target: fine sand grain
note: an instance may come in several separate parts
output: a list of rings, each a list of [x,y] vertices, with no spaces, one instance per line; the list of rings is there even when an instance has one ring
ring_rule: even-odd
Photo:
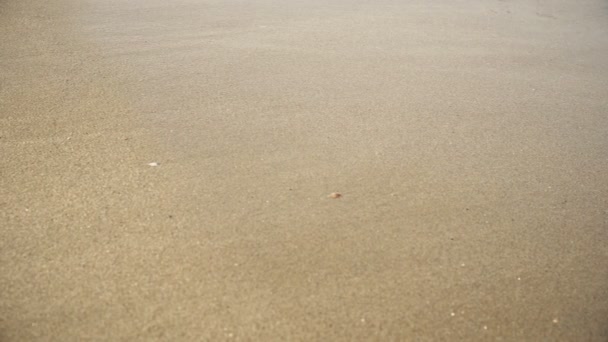
[[[0,341],[374,341],[607,341],[608,333],[608,4],[602,0],[419,0],[415,1],[311,0],[0,0]]]

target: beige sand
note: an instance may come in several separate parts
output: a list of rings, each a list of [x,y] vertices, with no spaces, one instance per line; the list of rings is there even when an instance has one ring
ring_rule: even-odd
[[[608,6],[605,1],[515,0],[511,1],[207,0],[0,0],[0,341],[195,341],[206,340],[279,341],[402,340],[607,341],[608,335]]]

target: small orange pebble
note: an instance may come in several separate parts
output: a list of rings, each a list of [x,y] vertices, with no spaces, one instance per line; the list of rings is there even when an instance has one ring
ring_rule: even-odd
[[[342,197],[342,194],[335,192],[334,192],[330,194],[329,193],[328,197],[333,199],[337,199]]]

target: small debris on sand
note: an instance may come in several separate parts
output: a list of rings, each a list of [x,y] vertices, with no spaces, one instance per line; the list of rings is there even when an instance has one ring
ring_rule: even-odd
[[[553,321],[554,324],[556,324],[560,321],[556,318],[554,318]]]
[[[342,197],[342,194],[336,192],[332,192],[332,193],[328,195],[328,197],[334,199],[338,199]]]
[[[147,164],[150,166],[155,167],[160,165],[160,164],[156,162],[152,162]]]

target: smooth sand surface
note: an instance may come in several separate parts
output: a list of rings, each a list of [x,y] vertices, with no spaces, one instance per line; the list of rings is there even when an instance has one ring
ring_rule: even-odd
[[[515,0],[511,1],[205,0],[0,0],[0,341],[351,341],[607,341],[608,337],[608,7],[607,1]],[[327,198],[332,191],[343,197]]]

